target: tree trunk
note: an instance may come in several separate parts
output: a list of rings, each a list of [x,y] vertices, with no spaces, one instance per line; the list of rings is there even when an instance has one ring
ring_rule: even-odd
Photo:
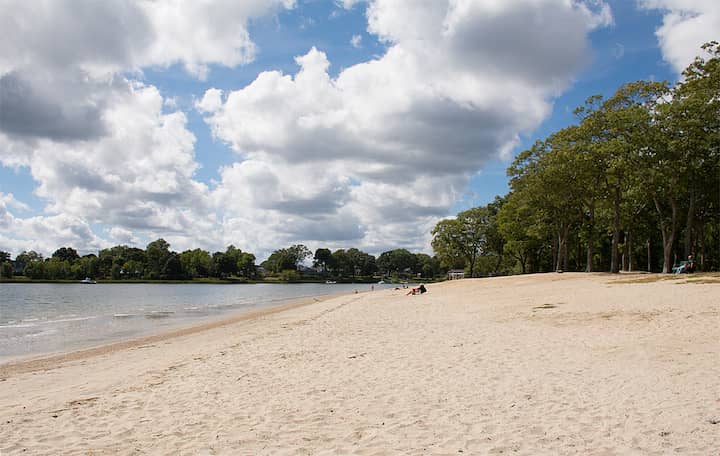
[[[691,184],[690,189],[688,207],[686,224],[685,231],[684,256],[686,260],[692,253],[692,244],[694,223],[695,201],[695,194],[694,190]]]
[[[668,227],[668,222],[663,219],[662,214],[662,209],[657,198],[654,198],[654,202],[658,213],[660,216],[660,225],[663,241],[663,253],[664,257],[663,268],[663,273],[670,273],[672,269],[672,259],[673,247],[675,236],[677,216],[677,207],[674,198],[670,198],[671,214],[671,219]]]
[[[589,223],[590,227],[588,235],[588,239],[586,257],[586,272],[593,272],[594,248],[594,241],[595,243],[594,234],[595,228],[594,230],[595,209],[594,204],[591,204],[589,208]]]
[[[500,254],[498,255],[498,259],[495,265],[493,273],[495,275],[499,274],[498,273],[499,268],[502,262],[503,256],[504,255]]]
[[[567,257],[567,239],[569,232],[569,226],[562,226],[558,232],[558,254],[556,260],[556,271],[561,270],[566,271],[568,262]]]
[[[705,260],[705,245],[706,247],[705,240],[705,224],[701,223],[698,231],[700,255],[699,262],[699,268],[701,272],[705,270],[704,266]]]
[[[652,272],[652,264],[651,245],[651,240],[649,237],[647,240],[647,272]]]
[[[626,236],[626,240],[627,264],[627,271],[633,271],[633,241],[632,232],[628,230]]]
[[[621,190],[619,185],[615,185],[615,192],[613,206],[614,211],[613,218],[613,231],[611,255],[611,273],[618,273],[620,269],[619,256],[620,219]]]
[[[569,261],[568,252],[568,244],[569,230],[569,226],[566,226],[563,233],[563,241],[562,258],[563,258],[562,267],[563,271],[569,271],[568,265]]]

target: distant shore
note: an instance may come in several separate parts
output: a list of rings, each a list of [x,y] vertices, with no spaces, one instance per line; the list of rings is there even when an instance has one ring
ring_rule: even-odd
[[[432,284],[425,295],[410,296],[394,289],[308,300],[214,324],[98,349],[0,366],[0,452],[4,454],[423,454],[712,454],[720,445],[720,414],[716,403],[720,384],[720,338],[720,275],[676,276],[653,274],[602,274],[566,273],[463,280]]]
[[[268,283],[326,283],[328,279],[324,278],[320,279],[305,279],[288,281],[276,279],[254,279],[234,278],[222,279],[209,278],[205,279],[179,280],[156,280],[138,279],[126,280],[98,279],[96,284],[108,284],[112,283],[127,284],[216,284],[226,285]],[[46,283],[59,284],[77,284],[82,282],[79,280],[75,280],[59,279],[55,280],[45,279],[30,279],[24,277],[20,278],[1,278],[0,283],[42,284]],[[354,283],[361,284],[371,284],[375,283],[380,279],[347,279],[340,278],[336,279],[331,279],[339,283],[350,284]],[[424,279],[423,282],[433,282],[433,280]]]

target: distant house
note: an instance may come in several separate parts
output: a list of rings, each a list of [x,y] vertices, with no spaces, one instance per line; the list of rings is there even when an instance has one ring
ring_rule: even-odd
[[[450,280],[463,279],[465,276],[465,271],[461,269],[453,269],[448,271],[448,279]]]

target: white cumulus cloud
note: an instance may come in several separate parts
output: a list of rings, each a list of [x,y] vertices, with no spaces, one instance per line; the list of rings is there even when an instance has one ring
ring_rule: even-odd
[[[669,62],[678,73],[683,71],[703,51],[699,48],[705,43],[712,40],[718,40],[718,32],[720,28],[720,3],[716,0],[637,0],[640,6],[647,9],[656,9],[663,12],[663,24],[655,31],[664,59]]]
[[[206,98],[213,107],[205,118],[217,137],[231,145],[244,161],[224,173],[216,194],[233,194],[241,204],[237,212],[261,211],[256,220],[262,220],[271,237],[280,239],[315,240],[315,222],[321,221],[326,232],[333,232],[333,225],[346,230],[349,243],[373,250],[396,244],[427,250],[429,228],[448,211],[474,175],[488,159],[505,153],[517,143],[519,134],[534,129],[550,113],[552,97],[567,87],[575,74],[588,59],[587,33],[612,21],[608,6],[600,2],[581,3],[562,0],[530,0],[515,2],[460,1],[373,1],[368,3],[368,31],[388,43],[387,53],[378,58],[348,67],[332,78],[329,73],[330,62],[323,51],[315,48],[296,58],[299,70],[292,75],[273,70],[261,73],[251,84],[227,93],[221,108],[216,107],[216,92],[207,91]],[[345,225],[350,213],[353,229]]]

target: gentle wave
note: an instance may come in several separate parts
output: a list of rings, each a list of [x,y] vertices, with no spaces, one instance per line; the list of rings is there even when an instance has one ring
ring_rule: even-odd
[[[23,338],[33,338],[50,335],[50,334],[54,334],[58,332],[58,329],[48,329],[34,333],[30,333],[22,335]]]
[[[165,318],[169,317],[175,313],[174,311],[153,311],[145,315],[146,318]]]
[[[79,321],[84,321],[99,318],[96,316],[84,316],[82,317],[76,317],[52,319],[48,320],[38,318],[24,319],[19,323],[16,321],[10,321],[5,324],[0,324],[0,328],[29,328],[36,327],[40,325],[50,325],[60,323]]]
[[[25,323],[15,323],[13,324],[2,324],[1,323],[0,328],[29,328],[38,326],[32,323],[29,324]]]
[[[47,320],[43,322],[48,324],[61,323],[67,322],[82,321],[98,318],[98,317],[93,315],[91,316],[78,317],[66,318],[62,318],[54,320]]]

